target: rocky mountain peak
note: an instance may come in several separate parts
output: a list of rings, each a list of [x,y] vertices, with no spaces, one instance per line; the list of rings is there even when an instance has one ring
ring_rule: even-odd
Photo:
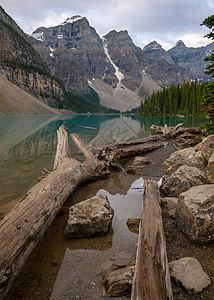
[[[186,46],[182,40],[181,40],[177,41],[177,42],[175,46],[176,47],[183,48],[181,47],[186,47]]]
[[[167,54],[167,51],[164,50],[160,44],[156,41],[153,41],[147,45],[143,48],[143,52],[151,59],[164,59],[170,63],[172,63],[172,59],[171,59],[170,55]]]
[[[143,50],[152,49],[163,49],[161,45],[156,41],[155,40],[151,42],[143,48]]]
[[[65,25],[69,23],[73,23],[80,20],[84,19],[85,18],[79,15],[76,15],[72,17],[68,17],[65,22],[64,22],[60,25]]]
[[[210,76],[206,74],[204,74],[204,70],[207,65],[207,64],[208,63],[203,60],[206,56],[211,54],[214,53],[214,45],[213,43],[208,45],[204,47],[199,47],[195,48],[191,47],[186,47],[186,45],[182,42],[184,41],[179,40],[174,47],[167,51],[174,63],[178,65],[187,69],[191,79],[196,80],[194,79],[203,80],[201,81],[209,80]]]
[[[127,30],[115,31],[117,30],[113,30],[104,36],[104,38],[108,44],[110,44],[119,48],[130,48],[134,50],[136,47],[133,42],[130,36],[129,35]]]

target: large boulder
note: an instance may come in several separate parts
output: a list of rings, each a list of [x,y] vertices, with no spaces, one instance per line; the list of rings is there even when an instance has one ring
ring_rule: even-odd
[[[69,209],[69,214],[67,222],[65,228],[64,232],[66,236],[70,238],[87,237],[98,235],[103,235],[107,233],[111,227],[114,214],[114,212],[110,205],[110,204],[106,195],[96,195],[96,196],[76,204]]]
[[[176,208],[175,216],[177,225],[179,229],[185,233],[193,242],[204,243],[210,242],[214,242],[214,184],[205,184],[207,185],[195,186],[180,195]]]
[[[160,189],[161,192],[169,197],[179,197],[179,195],[183,192],[187,191],[190,187],[198,185],[201,185],[206,183],[206,173],[203,171],[195,167],[191,167],[186,165],[181,165],[175,172],[169,176],[164,176],[162,181],[162,185]]]
[[[211,281],[209,277],[204,271],[199,261],[196,259],[192,257],[187,257],[177,260],[173,261],[169,263],[170,273],[171,278],[174,282],[180,286],[180,285],[184,288],[185,288],[188,293],[195,293],[197,294],[203,291],[203,289],[210,285]]]
[[[207,168],[207,172],[208,180],[210,183],[214,183],[214,151],[213,153],[209,160]]]
[[[214,135],[211,135],[203,139],[203,141],[196,146],[195,147],[196,150],[201,152],[202,155],[207,163],[208,163],[209,160],[214,151]]]
[[[164,169],[166,175],[170,175],[177,170],[180,166],[185,165],[193,167],[196,167],[202,170],[206,169],[206,164],[204,159],[199,150],[198,152],[192,147],[184,149],[172,153],[168,159],[164,161],[163,165],[163,169]]]

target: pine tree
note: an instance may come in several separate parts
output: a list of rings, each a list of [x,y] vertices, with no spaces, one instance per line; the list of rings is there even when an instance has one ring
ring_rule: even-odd
[[[202,105],[203,109],[209,118],[209,122],[208,122],[203,126],[204,132],[206,135],[214,133],[214,82],[210,82],[206,84],[206,88],[207,92],[202,98]],[[214,40],[214,15],[211,16],[205,19],[201,25],[203,25],[211,29],[211,30],[212,31],[205,36],[213,40]],[[210,63],[206,68],[205,74],[210,74],[213,78],[214,76],[214,54],[213,54],[203,60],[210,62]]]

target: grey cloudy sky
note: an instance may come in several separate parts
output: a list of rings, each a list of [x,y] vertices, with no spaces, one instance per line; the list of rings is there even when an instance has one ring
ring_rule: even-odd
[[[202,37],[210,30],[199,24],[207,17],[214,14],[214,0],[0,0],[0,4],[5,10],[20,26],[26,33],[31,33],[37,28],[41,26],[49,27],[60,24],[68,17],[75,15],[79,15],[87,17],[90,25],[94,27],[101,36],[114,29],[117,31],[127,29],[135,44],[142,47],[155,39],[166,49],[172,47],[181,38],[188,47],[195,47],[205,45],[210,41]]]

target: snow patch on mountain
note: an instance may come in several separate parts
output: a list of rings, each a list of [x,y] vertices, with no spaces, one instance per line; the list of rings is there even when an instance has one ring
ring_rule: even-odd
[[[49,46],[50,51],[51,51],[50,55],[53,59],[54,56],[53,51],[54,53],[54,49],[53,49]]]
[[[124,76],[117,66],[114,63],[111,59],[110,54],[108,52],[107,44],[105,38],[102,38],[103,42],[103,48],[106,55],[110,63],[111,63],[115,70],[115,73],[114,73],[116,76],[119,82],[117,85],[118,86],[124,78]]]
[[[73,23],[79,20],[83,19],[84,18],[78,15],[74,16],[66,19],[67,20],[60,25],[65,25],[69,23]]]
[[[43,43],[44,39],[44,32],[39,32],[37,33],[31,33],[33,34],[29,35],[37,40],[42,41]]]

